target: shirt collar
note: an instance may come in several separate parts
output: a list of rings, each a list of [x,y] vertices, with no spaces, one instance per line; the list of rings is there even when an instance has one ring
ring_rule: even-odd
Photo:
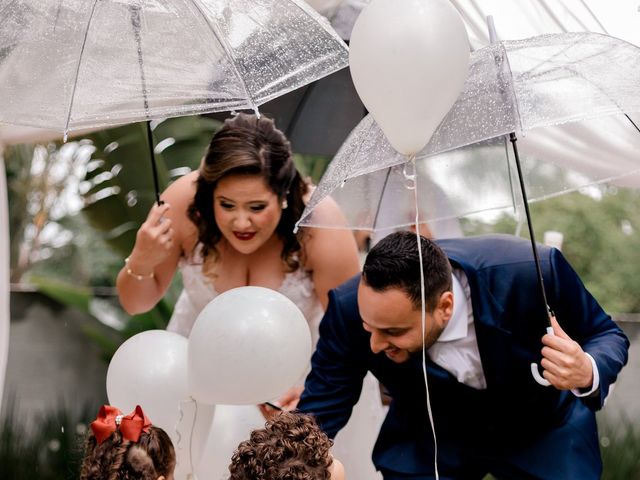
[[[436,342],[447,342],[461,339],[466,337],[468,332],[468,326],[470,318],[469,313],[468,297],[457,275],[464,275],[463,271],[455,269],[452,274],[452,287],[454,303],[453,313],[450,319],[442,333]],[[466,277],[463,279],[466,281]]]

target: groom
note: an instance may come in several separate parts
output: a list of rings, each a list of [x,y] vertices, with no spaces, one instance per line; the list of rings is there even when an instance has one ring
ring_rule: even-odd
[[[360,394],[363,376],[370,370],[385,386],[393,399],[373,452],[373,461],[386,480],[435,478],[434,458],[437,447],[437,467],[441,479],[482,479],[488,472],[499,478],[599,479],[602,468],[594,412],[602,407],[612,385],[627,360],[628,339],[592,297],[558,249],[539,247],[547,298],[558,320],[553,320],[554,335],[543,335],[546,313],[539,291],[530,242],[514,237],[501,235],[432,241],[422,238],[426,310],[425,344],[428,393],[425,388],[422,366],[421,294],[417,240],[414,233],[398,232],[383,239],[369,252],[362,273],[331,292],[329,306],[320,326],[320,337],[298,409],[315,414],[320,426],[332,437],[345,425]],[[533,381],[530,363],[539,361],[551,386],[546,388]],[[436,431],[431,430],[430,411]]]

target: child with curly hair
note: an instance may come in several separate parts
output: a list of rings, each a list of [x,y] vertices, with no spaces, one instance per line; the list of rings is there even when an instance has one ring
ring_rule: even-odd
[[[121,411],[113,406],[103,405],[100,410],[96,419],[90,425],[92,432],[87,439],[85,447],[85,454],[81,470],[80,480],[172,480],[176,462],[175,450],[169,437],[163,429],[152,425],[139,405],[130,415],[123,415]]]
[[[344,480],[344,468],[338,460],[333,458],[330,452],[332,442],[318,426],[313,417],[301,413],[291,412],[283,412],[266,423],[265,427],[252,431],[249,439],[242,442],[235,451],[229,470],[231,474],[228,480]]]

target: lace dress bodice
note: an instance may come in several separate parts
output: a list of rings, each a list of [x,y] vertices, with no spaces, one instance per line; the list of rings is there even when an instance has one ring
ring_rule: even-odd
[[[377,380],[369,373],[365,378],[361,396],[346,427],[339,433],[332,451],[344,463],[348,479],[378,480],[382,477],[376,472],[371,459],[371,452],[385,413],[380,402]],[[213,423],[205,448],[208,454],[204,456],[196,470],[200,479],[223,480],[229,477],[228,466],[232,455],[240,442],[248,438],[252,429],[264,427],[264,419],[254,405],[217,405]],[[188,337],[198,315],[208,303],[219,295],[212,283],[203,273],[201,258],[194,254],[194,258],[182,259],[179,265],[184,287],[176,304],[167,329]],[[303,313],[308,323],[313,341],[313,352],[319,335],[319,324],[323,314],[323,308],[316,294],[312,277],[304,268],[286,274],[278,291],[294,302]],[[299,386],[304,384],[305,373],[299,381]]]
[[[173,314],[166,330],[176,332],[187,338],[197,317],[207,304],[219,295],[212,283],[203,273],[201,260],[196,255],[195,259],[181,259],[179,266],[183,281],[183,289],[174,308]],[[301,310],[309,325],[312,336],[314,348],[316,343],[318,334],[318,326],[323,313],[322,306],[315,292],[313,281],[309,272],[301,268],[286,274],[284,279],[277,291],[290,299]]]

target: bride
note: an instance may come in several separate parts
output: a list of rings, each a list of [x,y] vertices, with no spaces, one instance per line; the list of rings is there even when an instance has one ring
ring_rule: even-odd
[[[214,136],[199,169],[176,180],[162,195],[164,204],[154,206],[137,233],[135,245],[118,276],[117,285],[121,304],[131,315],[148,311],[162,298],[177,270],[181,271],[184,288],[176,304],[168,329],[188,336],[198,313],[216,296],[232,288],[251,285],[274,289],[291,299],[305,315],[315,344],[320,320],[328,302],[328,291],[359,272],[358,252],[353,235],[347,230],[302,229],[295,235],[292,228],[303,211],[309,188],[295,168],[289,143],[269,118],[239,114],[227,121]],[[344,463],[347,478],[364,480],[380,478],[371,461],[371,452],[384,414],[377,383],[373,377],[368,377],[360,400],[347,427],[341,431],[333,450]],[[216,480],[228,478],[230,459],[239,442],[247,438],[250,430],[264,426],[264,416],[271,414],[265,406],[217,406],[214,423],[197,472],[200,478]],[[304,379],[297,386],[282,395],[279,403],[295,405],[301,392]],[[342,218],[336,205],[326,204],[313,213],[328,218]]]

